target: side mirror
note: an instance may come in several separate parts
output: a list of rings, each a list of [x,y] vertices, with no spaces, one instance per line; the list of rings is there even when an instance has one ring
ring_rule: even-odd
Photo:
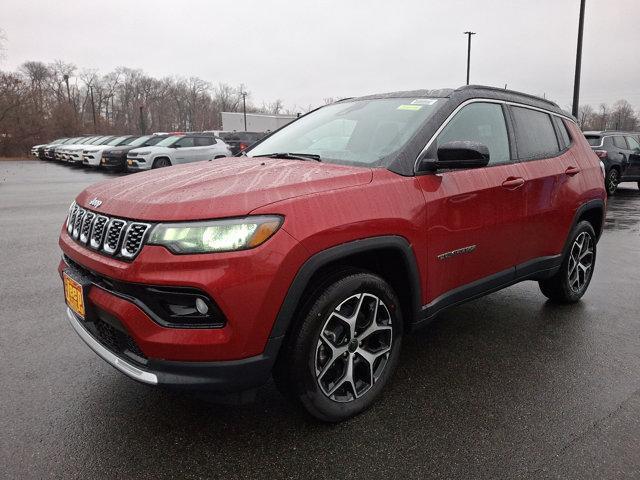
[[[426,158],[420,161],[419,168],[420,171],[435,171],[439,169],[458,169],[477,168],[487,166],[490,159],[490,155],[488,147],[482,143],[470,141],[451,141],[440,146],[437,151],[437,159]]]
[[[178,144],[174,144],[170,146],[172,147],[170,148],[177,148],[175,149],[180,148],[182,147]]]

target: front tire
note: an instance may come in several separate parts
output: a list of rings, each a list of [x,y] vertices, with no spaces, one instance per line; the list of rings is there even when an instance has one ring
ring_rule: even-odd
[[[300,318],[288,335],[274,371],[274,378],[278,387],[283,394],[316,418],[328,422],[338,422],[353,417],[370,407],[378,397],[391,377],[398,361],[403,332],[403,321],[399,301],[393,289],[379,276],[368,273],[352,271],[344,273],[323,284],[310,296],[302,310]]]
[[[617,168],[611,168],[607,174],[605,180],[605,187],[608,195],[610,196],[615,194],[617,190],[618,185],[620,182],[620,174]]]
[[[578,302],[585,293],[592,279],[596,258],[596,236],[592,225],[586,221],[581,221],[573,230],[570,237],[570,246],[561,265],[560,269],[553,277],[539,282],[540,289],[545,296],[555,302],[568,304]]]
[[[159,158],[154,161],[152,165],[152,169],[168,167],[171,166],[171,161],[167,158]]]

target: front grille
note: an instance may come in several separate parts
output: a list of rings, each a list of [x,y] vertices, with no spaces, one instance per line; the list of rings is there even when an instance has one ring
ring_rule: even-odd
[[[112,254],[116,252],[118,248],[126,222],[122,220],[118,219],[112,219],[109,224],[107,228],[106,236],[104,241],[103,248],[106,252]]]
[[[90,240],[90,246],[95,249],[99,249],[102,244],[107,223],[109,218],[101,215],[98,215],[94,222]]]
[[[95,213],[86,210],[83,221],[80,233],[79,238],[81,242],[86,244],[89,238],[91,232],[91,228],[95,217]]]
[[[129,261],[133,260],[141,250],[147,235],[151,228],[151,224],[104,216],[92,211],[84,209],[73,202],[67,217],[67,232],[72,238],[85,245],[89,246],[93,249],[105,254]]]
[[[129,352],[141,358],[146,358],[144,354],[134,340],[125,332],[117,329],[108,323],[104,321],[98,316],[94,321],[95,329],[95,333],[98,341],[103,344],[106,348],[115,353],[126,354]]]
[[[127,229],[124,242],[123,243],[121,251],[121,255],[130,258],[135,256],[138,252],[141,249],[145,234],[149,227],[149,224],[135,223],[130,223]]]
[[[86,210],[79,208],[75,215],[73,227],[72,235],[74,239],[78,239],[79,237],[81,227],[84,216],[86,212]]]

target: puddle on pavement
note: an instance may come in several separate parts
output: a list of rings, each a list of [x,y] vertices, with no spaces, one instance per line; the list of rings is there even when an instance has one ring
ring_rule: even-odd
[[[640,189],[634,184],[622,184],[616,193],[608,199],[607,211],[605,225],[605,230],[630,230],[640,232]]]

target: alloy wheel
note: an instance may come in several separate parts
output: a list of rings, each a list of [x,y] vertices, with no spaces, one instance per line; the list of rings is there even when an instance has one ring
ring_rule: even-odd
[[[619,182],[618,173],[616,169],[611,169],[608,178],[607,189],[610,194],[615,192],[617,188],[617,186]]]
[[[594,251],[592,238],[587,232],[583,232],[578,235],[573,244],[570,253],[568,265],[568,278],[571,289],[575,292],[581,292],[589,280],[593,269]]]
[[[325,395],[336,402],[349,402],[361,397],[370,390],[383,373],[388,362],[393,340],[392,321],[388,308],[380,298],[370,293],[358,293],[341,302],[328,317],[320,333],[316,348],[314,364],[317,383]]]

